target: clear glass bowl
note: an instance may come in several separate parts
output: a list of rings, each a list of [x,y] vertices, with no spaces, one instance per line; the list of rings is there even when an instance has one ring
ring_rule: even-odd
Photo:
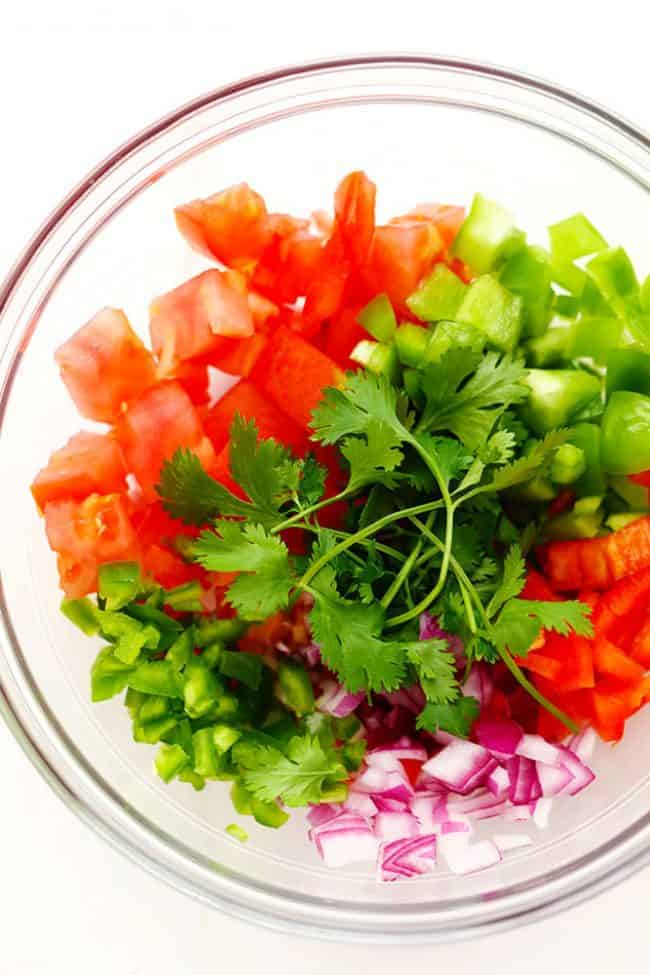
[[[300,813],[280,832],[257,829],[244,847],[222,831],[233,818],[227,788],[215,782],[199,795],[183,784],[162,785],[152,772],[152,749],[131,742],[129,723],[120,702],[90,706],[87,675],[95,648],[59,615],[54,561],[28,491],[30,481],[51,450],[80,426],[57,374],[52,355],[57,345],[103,304],[122,307],[144,332],[147,301],[205,266],[177,235],[171,213],[174,205],[244,179],[251,182],[275,209],[307,214],[315,206],[327,206],[337,180],[349,169],[364,167],[380,187],[379,211],[387,216],[425,199],[467,203],[476,189],[509,205],[534,239],[543,242],[547,223],[584,209],[612,242],[624,242],[641,269],[650,270],[650,144],[647,135],[589,102],[547,84],[490,67],[436,58],[396,56],[359,58],[290,68],[218,90],[174,112],[116,151],[69,195],[41,228],[5,282],[0,298],[2,348],[0,570],[3,631],[0,673],[4,717],[30,758],[65,802],[111,844],[178,888],[220,909],[280,929],[341,940],[424,941],[464,937],[538,917],[594,894],[647,862],[650,852],[650,778],[646,744],[650,735],[650,709],[632,721],[624,741],[614,749],[601,746],[596,755],[597,783],[578,798],[556,804],[550,829],[538,835],[534,847],[509,855],[499,867],[462,879],[444,872],[404,884],[378,885],[369,869],[325,870],[308,842]]]

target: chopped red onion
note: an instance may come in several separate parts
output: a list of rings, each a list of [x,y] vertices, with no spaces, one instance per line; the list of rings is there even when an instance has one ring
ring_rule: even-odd
[[[439,625],[438,619],[425,612],[419,616],[419,640],[435,639],[435,638],[447,640],[448,647],[454,656],[458,665],[462,667],[465,663],[464,645],[459,636],[444,631]]]
[[[594,773],[578,758],[576,754],[566,747],[567,746],[559,746],[562,753],[562,765],[572,774],[572,779],[563,791],[563,794],[575,795],[590,784],[595,778]]]
[[[358,777],[355,781],[355,790],[371,794],[373,798],[377,796],[399,800],[407,803],[413,794],[414,790],[405,774],[397,770],[387,770],[372,766],[368,766]]]
[[[406,812],[379,812],[375,818],[374,825],[375,836],[382,842],[388,842],[416,836],[420,833],[418,822],[413,814]]]
[[[494,684],[488,666],[483,663],[479,662],[473,664],[467,679],[461,688],[462,694],[466,696],[472,696],[476,698],[482,708],[489,704],[494,692]]]
[[[458,739],[449,743],[435,756],[427,761],[423,767],[424,772],[432,778],[445,784],[451,791],[466,795],[483,782],[498,764],[487,749],[468,741]]]
[[[507,852],[525,847],[533,844],[532,838],[526,834],[520,833],[513,833],[511,834],[497,834],[493,835],[492,840],[502,854]]]
[[[508,796],[513,805],[518,805],[533,802],[541,796],[542,792],[535,763],[527,758],[517,756],[508,760],[507,767],[511,782]]]
[[[340,807],[333,804],[324,803],[317,805],[311,805],[307,814],[307,819],[312,827],[316,827],[332,819],[340,814]]]
[[[461,850],[447,853],[447,861],[450,869],[454,874],[462,875],[482,870],[495,865],[501,861],[501,854],[495,843],[489,840],[483,840],[465,847]]]
[[[580,760],[584,764],[590,760],[593,754],[597,740],[597,735],[593,728],[587,727],[580,732],[569,739],[567,746]]]
[[[540,736],[535,734],[524,734],[517,745],[515,750],[515,754],[522,757],[551,766],[560,766],[562,759],[562,752],[558,747],[548,742]]]
[[[521,822],[531,820],[535,807],[535,803],[528,803],[521,805],[512,805],[507,807],[503,814],[504,821],[511,822]]]
[[[536,801],[533,816],[533,820],[536,826],[540,829],[547,828],[553,803],[553,800],[547,797],[542,797]]]
[[[560,794],[568,785],[573,779],[573,775],[565,764],[557,767],[538,762],[537,765],[537,773],[543,797],[553,797]]]
[[[378,861],[378,879],[382,881],[390,881],[418,876],[433,870],[436,860],[436,837],[432,835],[398,840],[380,845]]]
[[[487,778],[486,783],[488,790],[496,797],[500,798],[508,793],[510,786],[510,777],[506,769],[501,766],[497,766],[490,774]]]
[[[363,817],[345,812],[321,825],[312,829],[311,836],[321,857],[328,867],[341,867],[352,863],[375,859],[377,852],[377,841],[370,826]]]
[[[393,798],[388,798],[378,794],[374,794],[372,798],[376,806],[378,811],[391,812],[400,812],[405,811],[409,808],[407,802],[398,800]]]
[[[413,742],[407,737],[403,736],[397,741],[390,744],[382,745],[372,749],[366,754],[366,761],[370,764],[376,764],[382,767],[386,767],[384,763],[387,759],[389,768],[395,767],[390,762],[403,759],[425,762],[427,759],[427,752],[424,747]]]
[[[364,691],[352,694],[342,685],[334,681],[327,681],[322,685],[323,690],[320,696],[316,701],[316,707],[324,712],[340,718],[346,717],[354,711],[365,697]]]
[[[367,818],[371,818],[376,815],[378,808],[377,804],[374,802],[370,795],[358,792],[350,789],[347,797],[342,806],[346,811],[356,813]]]
[[[498,759],[506,759],[514,756],[524,733],[520,726],[513,720],[493,718],[486,716],[481,716],[475,724],[473,730],[480,744],[487,749]]]

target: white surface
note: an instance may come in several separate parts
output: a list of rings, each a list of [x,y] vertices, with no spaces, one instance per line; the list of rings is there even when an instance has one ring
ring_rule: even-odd
[[[124,139],[173,106],[223,82],[279,64],[356,51],[423,50],[489,60],[543,76],[580,91],[649,128],[647,27],[638,22],[640,4],[621,0],[599,16],[595,4],[574,0],[530,4],[468,0],[456,5],[406,0],[388,5],[364,0],[330,0],[325,4],[256,0],[235,4],[158,0],[47,3],[24,0],[3,10],[0,73],[3,132],[0,172],[0,268],[4,271],[47,212],[86,171]],[[203,973],[217,968],[243,975],[346,972],[366,967],[378,975],[400,966],[417,975],[432,969],[465,974],[496,963],[502,975],[570,970],[600,972],[636,965],[649,945],[650,872],[645,871],[609,893],[561,917],[483,942],[434,948],[384,949],[316,944],[253,929],[190,902],[128,864],[85,829],[48,790],[4,728],[0,726],[0,765],[4,792],[0,815],[0,975],[36,973],[75,975]]]

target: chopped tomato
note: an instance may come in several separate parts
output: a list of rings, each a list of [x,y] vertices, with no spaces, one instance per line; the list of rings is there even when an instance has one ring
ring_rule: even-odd
[[[352,362],[349,357],[353,350],[360,341],[368,338],[368,334],[358,321],[358,315],[362,306],[354,306],[343,309],[332,319],[327,327],[327,333],[323,351],[332,359],[344,369],[357,368],[357,364]]]
[[[165,510],[160,500],[152,503],[135,508],[131,515],[131,521],[140,543],[144,546],[156,543],[164,545],[170,544],[176,536],[181,535],[196,537],[199,533],[199,528],[171,517]]]
[[[593,656],[596,673],[599,677],[609,677],[625,684],[634,683],[643,678],[645,671],[643,667],[632,659],[617,646],[604,637],[596,637],[593,646]]]
[[[647,681],[642,679],[626,686],[615,680],[605,679],[599,681],[592,693],[592,697],[594,717],[594,725],[601,738],[608,741],[618,741],[623,737],[625,721],[637,711],[647,699],[648,693]]]
[[[31,487],[32,493],[41,511],[47,502],[64,499],[82,499],[92,493],[107,494],[124,490],[126,471],[121,450],[115,439],[109,435],[82,432],[73,436],[66,445],[52,454],[46,467],[38,473]]]
[[[153,543],[143,549],[141,557],[141,564],[144,575],[153,577],[157,583],[165,588],[171,588],[203,577],[205,573],[199,566],[188,564],[179,556],[163,546]]]
[[[312,411],[321,399],[323,389],[332,386],[341,386],[345,375],[330,358],[285,327],[281,327],[275,334],[267,354],[262,358],[259,379],[263,388],[276,405],[305,430],[309,429]]]
[[[306,337],[311,337],[318,329],[323,321],[328,320],[338,312],[342,305],[350,273],[350,262],[346,257],[340,238],[334,234],[321,249],[318,266],[307,288],[303,317],[304,325],[302,330]]]
[[[333,234],[340,240],[344,255],[357,267],[364,267],[372,242],[375,225],[375,213],[376,185],[361,171],[355,171],[347,175],[337,187],[335,195],[335,212]]]
[[[242,380],[234,386],[205,414],[204,421],[205,432],[211,440],[215,450],[220,451],[228,440],[232,421],[237,413],[246,420],[255,420],[259,437],[264,438],[273,437],[297,454],[303,454],[307,446],[307,437],[304,431],[272,402],[250,381]]]
[[[55,356],[64,383],[81,414],[91,419],[111,423],[119,417],[124,407],[155,382],[155,366],[153,358],[133,330],[123,312],[117,309],[105,308],[99,312],[56,351]]]
[[[650,488],[650,469],[636,474],[627,475],[632,482],[644,487]]]
[[[197,412],[187,394],[178,383],[166,381],[152,388],[131,405],[116,427],[116,435],[122,447],[128,469],[134,473],[146,500],[156,500],[155,488],[163,461],[171,457],[178,448],[185,447],[194,451],[208,470],[214,462],[214,450],[204,431]]]
[[[98,566],[104,562],[138,559],[138,545],[136,536],[129,518],[128,504],[124,496],[115,493],[107,495],[92,494],[82,501],[68,500],[47,502],[44,512],[46,532],[50,546],[60,557],[58,561],[61,585],[66,594],[75,598],[96,589]]]
[[[271,241],[262,253],[253,273],[251,281],[252,286],[278,303],[289,303],[306,294],[310,282],[317,274],[323,251],[322,239],[310,233],[308,229],[308,221],[304,221],[282,214],[272,214],[269,218],[271,230]]]
[[[595,682],[592,649],[592,642],[586,638],[573,633],[563,636],[555,632],[548,632],[542,649],[539,654],[560,663],[561,667],[559,672],[553,679],[557,684],[558,689],[564,692],[573,691],[593,687]]]
[[[229,283],[224,273],[215,269],[211,269],[189,280],[170,292],[154,299],[150,307],[150,331],[153,349],[160,362],[160,370],[163,375],[169,374],[180,361],[204,355],[215,345],[217,336],[241,338],[254,334],[253,321],[246,295]]]
[[[422,766],[424,762],[414,759],[400,759],[402,765],[409,781],[414,788],[419,777]]]
[[[520,666],[551,681],[559,681],[563,668],[561,662],[534,651],[529,651],[525,657],[517,660]]]
[[[561,490],[548,507],[547,515],[549,518],[560,514],[568,510],[573,506],[576,497],[575,492],[567,488]]]
[[[432,223],[415,219],[409,222],[376,227],[365,273],[366,282],[373,293],[385,292],[397,310],[406,314],[405,300],[416,288],[421,279],[430,269],[435,259],[441,252],[443,244],[440,234]]]
[[[222,346],[213,363],[220,371],[233,375],[244,377],[248,377],[266,349],[269,339],[265,334],[255,334],[247,338],[236,340],[223,340],[229,344]]]
[[[435,203],[423,203],[410,210],[406,215],[392,219],[391,224],[410,223],[416,220],[434,224],[442,239],[445,247],[450,246],[465,218],[465,208],[458,206],[454,206]]]
[[[550,587],[546,579],[538,572],[528,567],[527,571],[525,584],[520,594],[520,598],[529,600],[550,601],[558,601],[560,597],[555,594]]]
[[[602,596],[594,610],[592,619],[596,633],[604,636],[612,634],[616,636],[622,622],[630,615],[638,617],[641,610],[645,608],[650,592],[650,568],[629,577],[621,580]]]
[[[644,517],[609,535],[591,539],[552,542],[537,548],[537,555],[552,586],[561,590],[574,590],[585,588],[600,590],[608,588],[620,580],[643,569],[650,568],[650,517]]]
[[[198,199],[175,209],[176,222],[180,231],[194,248],[205,255],[215,257],[220,261],[234,268],[248,269],[252,267],[271,240],[272,232],[264,199],[245,183],[241,183],[205,199]]]
[[[630,645],[630,654],[632,658],[646,668],[650,668],[650,614],[646,613]]]
[[[215,463],[211,473],[213,477],[227,488],[232,494],[243,499],[246,499],[246,494],[232,476],[230,465],[230,445],[228,442],[217,455]]]

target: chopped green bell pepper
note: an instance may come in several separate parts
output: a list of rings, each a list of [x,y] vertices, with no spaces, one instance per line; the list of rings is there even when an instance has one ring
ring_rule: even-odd
[[[180,745],[174,745],[162,744],[155,758],[155,767],[158,774],[163,781],[168,783],[179,774],[179,772],[187,766],[190,760],[188,755]]]
[[[574,483],[585,473],[587,465],[584,451],[570,443],[566,443],[558,447],[552,459],[550,470],[550,478],[556,484],[566,485]]]
[[[407,299],[406,303],[412,313],[423,321],[432,322],[448,319],[454,319],[464,297],[467,287],[445,264],[437,264],[427,278],[425,278],[414,293]]]
[[[85,634],[91,636],[96,635],[100,631],[99,613],[95,604],[86,597],[75,599],[64,598],[60,605],[61,612],[75,625]]]
[[[236,811],[239,815],[252,815],[252,796],[243,785],[240,780],[236,779],[233,783],[230,794],[231,801]]]
[[[298,661],[289,658],[281,660],[277,674],[277,695],[281,702],[290,710],[301,716],[313,712],[315,705],[313,688],[307,671]]]
[[[569,540],[581,538],[592,538],[597,535],[601,527],[603,519],[602,510],[591,513],[581,514],[574,511],[562,513],[549,520],[544,527],[544,533],[547,538],[553,540]]]
[[[574,215],[550,226],[548,230],[552,255],[559,263],[569,263],[607,248],[607,242],[583,213],[577,213]]]
[[[201,619],[196,627],[195,634],[195,640],[196,646],[201,648],[216,641],[221,641],[226,644],[236,641],[245,632],[247,624],[239,619]]]
[[[572,263],[563,263],[551,256],[551,268],[552,280],[570,293],[570,295],[580,298],[584,290],[585,285],[588,279],[586,272]]]
[[[178,586],[165,592],[164,597],[164,604],[169,606],[173,610],[179,612],[200,612],[202,609],[202,601],[201,599],[203,591],[199,582],[194,580]]]
[[[624,324],[620,318],[586,318],[582,317],[571,329],[570,353],[572,358],[588,357],[600,364],[605,364],[610,353],[619,346],[623,334]]]
[[[650,274],[646,277],[642,286],[641,286],[639,298],[642,311],[646,313],[650,314]]]
[[[191,658],[194,647],[194,627],[190,626],[181,633],[171,645],[167,651],[165,659],[178,671],[182,670]]]
[[[635,510],[650,510],[649,496],[648,489],[630,480],[627,475],[615,475],[609,477],[608,481],[610,486],[617,496],[623,500],[628,508]]]
[[[403,323],[398,328],[395,334],[395,346],[399,360],[403,365],[413,368],[421,367],[426,358],[427,351],[431,335],[429,330],[421,326],[410,323]]]
[[[571,330],[566,326],[548,328],[544,335],[529,340],[524,347],[526,362],[531,366],[541,368],[563,365],[570,360],[569,347],[571,336]]]
[[[485,345],[486,337],[484,333],[474,325],[460,322],[448,321],[440,321],[432,330],[423,365],[439,362],[443,355],[451,349],[460,347],[481,351]]]
[[[639,282],[629,257],[623,248],[619,247],[602,251],[590,260],[586,266],[587,273],[597,286],[605,299],[609,303],[616,313],[624,317],[627,313],[629,300],[638,295],[639,291]]]
[[[105,600],[105,608],[109,611],[119,610],[138,596],[142,589],[142,582],[139,563],[130,561],[106,563],[99,566],[98,575],[98,595]]]
[[[520,408],[520,414],[522,419],[536,435],[542,436],[554,429],[565,426],[585,407],[593,401],[599,399],[601,394],[601,382],[599,378],[581,370],[546,370],[530,369],[525,379],[530,389],[530,395]]]
[[[397,378],[399,367],[397,351],[393,344],[383,344],[369,340],[362,340],[355,347],[350,355],[351,359],[377,375],[386,375],[392,382]]]
[[[368,303],[358,315],[358,321],[362,326],[372,337],[380,342],[387,343],[393,338],[397,325],[395,314],[390,300],[386,294],[379,294]]]
[[[602,421],[601,461],[604,470],[612,474],[628,474],[637,473],[650,469],[650,397],[634,392],[619,390],[610,395]]]
[[[613,531],[617,531],[626,527],[636,521],[647,516],[647,511],[635,511],[631,512],[621,512],[612,514],[607,518],[605,523],[607,527]]]
[[[501,283],[512,293],[519,296],[523,303],[522,336],[527,337],[543,336],[550,322],[554,295],[551,286],[551,271],[548,256],[541,247],[527,246],[516,252],[504,265],[499,276]]]
[[[275,802],[266,802],[253,796],[251,799],[251,808],[253,816],[257,823],[263,826],[276,829],[285,824],[289,820],[289,815]]]
[[[199,718],[211,712],[218,699],[224,693],[224,686],[211,669],[199,657],[195,657],[188,662],[183,674],[184,678],[183,693],[186,713],[192,718]]]
[[[475,194],[469,213],[458,232],[452,246],[452,253],[479,274],[493,270],[502,258],[518,244],[522,243],[522,235],[516,228],[511,214],[499,205],[479,194]]]
[[[601,466],[600,453],[601,431],[597,425],[585,422],[577,424],[570,429],[568,443],[581,450],[585,461],[585,470],[573,486],[576,493],[579,497],[586,497],[604,494],[606,487],[606,479]]]
[[[488,345],[499,351],[512,352],[520,339],[522,328],[522,300],[505,289],[494,275],[483,275],[475,280],[468,288],[457,314],[458,321],[475,327],[484,334]]]
[[[225,827],[226,832],[235,839],[242,843],[247,842],[249,837],[247,832],[242,827],[235,823],[232,823]]]
[[[101,649],[91,668],[91,701],[98,702],[106,700],[116,695],[125,689],[134,671],[134,666],[126,664],[115,656],[112,646]]]
[[[607,359],[607,373],[606,386],[608,396],[617,390],[625,390],[650,395],[650,356],[637,348],[622,348],[611,351]]]

